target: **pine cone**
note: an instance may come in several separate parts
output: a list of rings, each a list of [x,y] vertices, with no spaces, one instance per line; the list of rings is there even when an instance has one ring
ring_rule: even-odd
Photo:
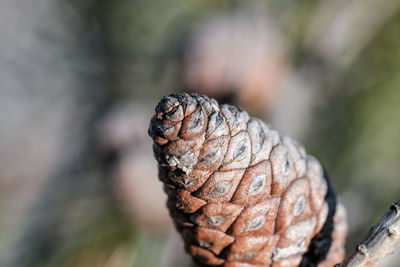
[[[168,195],[168,207],[177,229],[183,236],[186,250],[191,254],[195,261],[204,266],[246,267],[259,266],[317,266],[327,260],[340,262],[343,256],[336,252],[342,248],[345,231],[340,232],[336,240],[335,250],[330,250],[334,225],[334,216],[337,205],[335,195],[319,162],[314,158],[307,155],[304,148],[288,136],[282,137],[274,130],[258,119],[249,117],[247,113],[240,108],[226,104],[219,106],[216,100],[194,94],[173,94],[162,99],[155,109],[156,115],[152,118],[149,129],[149,134],[154,140],[153,150],[159,165],[159,178],[164,184],[164,189]]]

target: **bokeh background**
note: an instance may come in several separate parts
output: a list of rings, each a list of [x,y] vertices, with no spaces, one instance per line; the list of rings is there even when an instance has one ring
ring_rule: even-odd
[[[177,266],[188,267],[192,264],[172,226],[165,207],[165,197],[157,178],[156,163],[152,156],[151,141],[147,134],[147,127],[155,105],[163,95],[179,91],[196,92],[214,97],[221,101],[239,105],[272,124],[276,129],[297,139],[322,162],[348,211],[349,223],[348,249],[352,248],[400,194],[400,2],[396,0],[275,1],[193,0],[0,0],[0,266],[11,267],[61,266],[70,267],[104,266],[111,267],[172,267]],[[398,266],[399,255],[388,259],[382,266]]]

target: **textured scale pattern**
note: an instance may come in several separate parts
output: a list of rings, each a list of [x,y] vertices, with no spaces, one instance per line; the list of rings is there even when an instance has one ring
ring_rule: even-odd
[[[168,207],[177,229],[183,236],[186,250],[190,253],[196,262],[204,266],[246,267],[263,266],[299,266],[312,240],[322,229],[327,219],[329,208],[325,199],[328,189],[327,181],[323,177],[323,169],[316,159],[307,155],[304,148],[294,140],[287,136],[281,137],[279,133],[257,118],[252,118],[240,108],[228,104],[220,105],[213,99],[193,94],[189,95],[182,93],[164,97],[155,109],[156,113],[150,123],[149,134],[154,140],[153,150],[159,165],[159,177],[168,196]],[[340,233],[334,239],[326,260],[332,261],[332,265],[341,261],[344,235]],[[328,266],[331,262],[321,262],[319,266]]]

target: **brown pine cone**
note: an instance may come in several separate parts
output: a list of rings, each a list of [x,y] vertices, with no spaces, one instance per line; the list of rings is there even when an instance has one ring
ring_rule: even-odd
[[[342,244],[337,245],[335,250],[330,251],[336,206],[335,195],[319,162],[314,158],[307,155],[304,148],[288,136],[282,137],[275,131],[258,119],[249,117],[247,113],[238,107],[227,105],[220,105],[213,99],[193,94],[173,94],[162,99],[155,109],[156,115],[152,118],[149,129],[149,134],[154,140],[153,150],[159,165],[159,176],[168,195],[168,207],[177,229],[183,236],[186,249],[192,256],[196,262],[204,266],[246,267],[263,266],[317,266],[327,260],[341,262],[343,256],[336,252],[342,248]],[[343,240],[346,231],[342,231],[342,239],[338,236],[337,240]]]

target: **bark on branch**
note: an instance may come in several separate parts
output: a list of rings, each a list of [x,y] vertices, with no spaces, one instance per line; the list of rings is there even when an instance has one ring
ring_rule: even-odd
[[[370,230],[367,236],[346,259],[342,264],[335,265],[337,267],[351,267],[355,266],[360,267],[368,267],[377,266],[384,258],[393,253],[394,248],[400,240],[400,199],[398,201],[392,204],[390,208],[379,221],[377,225]]]

